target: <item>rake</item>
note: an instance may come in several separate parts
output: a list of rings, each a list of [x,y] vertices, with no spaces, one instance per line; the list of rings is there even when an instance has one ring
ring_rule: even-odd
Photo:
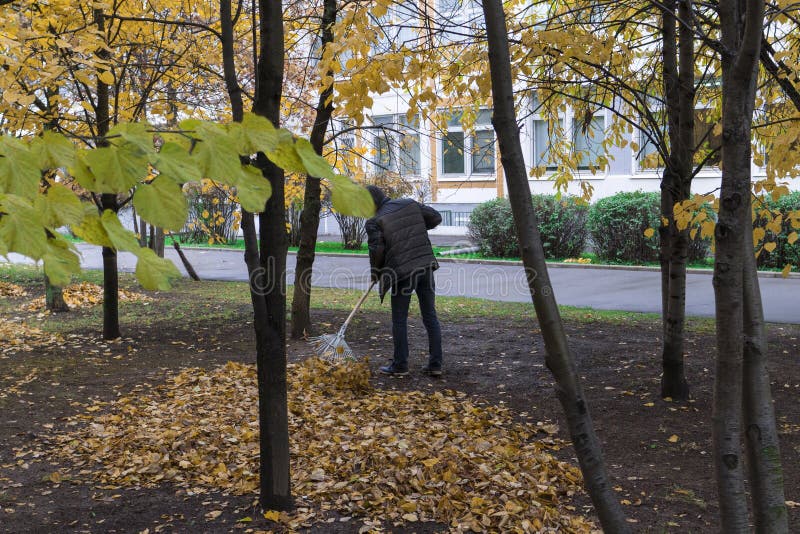
[[[335,364],[350,360],[355,360],[354,353],[345,340],[345,332],[350,322],[358,310],[369,295],[375,283],[374,281],[360,298],[336,334],[327,334],[309,338],[309,342],[312,346],[318,356],[322,359]]]

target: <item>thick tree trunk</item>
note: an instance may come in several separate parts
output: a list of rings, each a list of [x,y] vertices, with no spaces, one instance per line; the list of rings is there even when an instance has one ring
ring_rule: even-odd
[[[719,215],[715,231],[716,242],[714,278],[716,313],[717,349],[716,379],[713,404],[713,427],[714,461],[720,504],[720,523],[722,531],[731,534],[749,532],[749,516],[744,488],[743,462],[741,454],[743,385],[744,287],[744,268],[753,250],[744,250],[748,241],[744,236],[752,230],[750,202],[751,130],[757,75],[758,58],[763,24],[764,3],[760,0],[728,1],[719,3],[720,33],[723,47],[722,60],[722,174]]]
[[[256,335],[257,369],[259,396],[260,446],[260,502],[263,509],[286,510],[293,508],[291,491],[288,419],[286,335],[286,258],[288,247],[285,227],[283,170],[268,161],[263,153],[258,153],[256,164],[272,187],[272,194],[259,218],[258,250],[252,216],[247,214],[243,221],[244,225],[246,250],[245,257],[250,275],[251,291],[254,307],[254,324]],[[253,109],[256,114],[267,117],[277,128],[279,121],[282,90],[284,53],[282,7],[280,0],[259,0],[260,23],[259,27],[260,41],[259,58],[257,66],[257,88]]]
[[[662,25],[663,43],[663,73],[670,153],[667,159],[661,185],[661,217],[668,222],[660,228],[661,246],[662,306],[663,336],[661,396],[680,401],[688,400],[689,389],[685,374],[684,349],[686,266],[689,244],[688,230],[678,230],[674,217],[674,204],[689,199],[694,151],[694,40],[691,11],[691,0],[669,0],[664,6]],[[678,18],[682,21],[676,36],[676,27]],[[677,20],[675,14],[676,5],[678,12]]]
[[[766,534],[788,532],[788,519],[783,484],[783,478],[778,435],[771,393],[769,376],[766,365],[767,343],[761,298],[753,248],[752,232],[745,232],[745,269],[743,277],[744,295],[743,409],[748,475],[753,506],[756,532]]]
[[[550,284],[543,248],[530,198],[531,194],[516,121],[507,34],[502,2],[498,0],[484,0],[483,7],[485,16],[494,106],[492,122],[498,138],[502,163],[505,173],[514,220],[520,244],[523,263],[537,316],[544,339],[546,351],[546,363],[557,381],[556,393],[566,413],[569,430],[579,461],[586,486],[597,511],[602,527],[606,532],[623,533],[630,530],[616,494],[612,489],[606,469],[599,440],[594,430],[587,404],[567,341],[557,304]]]
[[[64,300],[62,288],[51,284],[49,277],[45,274],[44,279],[46,295],[46,308],[48,311],[56,313],[61,312],[68,312],[70,309]]]
[[[300,241],[296,261],[295,278],[291,314],[291,336],[296,339],[304,337],[311,329],[310,306],[311,280],[321,209],[321,190],[320,179],[308,175],[306,180],[303,208],[300,219]],[[310,141],[315,151],[322,156],[324,140],[333,110],[333,82],[320,93],[316,111],[316,118],[310,136]],[[324,0],[323,15],[321,23],[322,31],[322,47],[319,53],[323,54],[327,45],[334,41],[333,29],[337,11],[336,0]],[[333,73],[329,71],[331,78]]]

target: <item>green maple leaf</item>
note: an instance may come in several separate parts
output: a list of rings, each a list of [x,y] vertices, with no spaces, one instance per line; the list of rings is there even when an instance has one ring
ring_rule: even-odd
[[[257,168],[250,166],[244,166],[241,179],[235,183],[236,191],[239,202],[243,209],[254,213],[263,212],[266,202],[272,194],[271,186],[269,182]]]
[[[0,193],[7,193],[33,199],[37,195],[41,172],[39,160],[36,153],[30,150],[28,144],[9,136],[3,135],[0,139]]]
[[[15,252],[30,258],[37,260],[41,258],[45,251],[47,243],[47,237],[38,212],[27,199],[14,195],[1,195],[0,200],[0,212],[5,213],[0,219],[0,239],[6,252]]]
[[[137,255],[138,259],[135,274],[142,287],[149,290],[166,290],[170,288],[170,281],[181,276],[179,271],[171,261],[157,256],[154,251],[148,248],[139,248]]]
[[[159,172],[159,174],[167,177],[179,184],[201,180],[202,174],[196,158],[190,154],[186,148],[177,143],[171,142],[166,142],[162,147],[155,159],[154,166]]]
[[[31,144],[31,151],[34,152],[39,160],[40,170],[63,168],[70,167],[74,165],[76,154],[76,148],[74,144],[62,135],[49,131],[45,131],[41,136],[34,139]]]
[[[295,144],[295,148],[297,153],[301,159],[308,175],[315,177],[328,179],[332,181],[335,180],[335,174],[330,164],[321,156],[314,151],[313,147],[309,141],[305,139],[298,139]]]
[[[135,252],[140,248],[139,243],[136,237],[131,231],[124,228],[118,218],[117,214],[110,210],[104,210],[100,217],[101,224],[114,248],[119,250]]]
[[[77,224],[82,220],[84,213],[84,207],[79,199],[73,191],[61,184],[56,183],[48,187],[46,194],[37,196],[35,203],[36,208],[40,213],[44,225],[50,228],[57,228],[61,226]]]
[[[339,175],[335,175],[331,182],[332,197],[331,198],[334,209],[338,212],[345,215],[368,218],[373,216],[375,212],[375,207],[373,199],[368,191],[345,176]]]
[[[92,174],[97,181],[92,191],[98,193],[124,193],[147,177],[149,170],[147,154],[133,144],[125,143],[120,146],[111,146],[98,148],[88,151],[85,157],[85,161],[88,165]]]
[[[101,219],[95,207],[88,204],[85,204],[83,217],[80,224],[72,225],[71,229],[75,235],[89,243],[105,247],[113,248],[113,244],[108,234],[103,226]]]
[[[72,245],[61,237],[47,239],[47,247],[43,256],[44,267],[44,271],[54,285],[61,286],[67,285],[71,280],[71,275],[80,273],[80,262],[77,254]]]
[[[138,214],[151,224],[170,230],[179,231],[183,226],[188,216],[188,204],[180,186],[173,181],[159,175],[151,183],[139,186],[135,193],[133,203]]]
[[[181,123],[181,129],[194,131],[192,135],[198,139],[192,154],[201,175],[216,181],[229,184],[236,181],[241,176],[241,165],[236,140],[226,129],[219,125],[193,120],[188,120]]]

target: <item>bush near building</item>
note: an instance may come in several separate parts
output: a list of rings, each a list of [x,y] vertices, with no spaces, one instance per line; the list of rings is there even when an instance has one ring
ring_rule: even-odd
[[[649,238],[645,237],[645,231],[649,228],[657,229],[660,225],[660,193],[626,192],[601,199],[591,206],[588,217],[588,228],[595,253],[603,260],[622,263],[644,263],[657,261],[659,257],[659,241],[657,237]]]
[[[547,258],[564,258],[578,256],[585,249],[587,234],[586,226],[588,207],[576,197],[566,196],[559,198],[553,195],[532,195],[532,202],[539,221],[539,227]],[[479,248],[481,255],[499,257],[520,257],[520,252],[509,201],[503,198],[486,202],[476,207],[471,214],[468,227],[470,236]]]
[[[644,236],[648,227],[657,230],[660,224],[660,193],[626,192],[601,199],[590,207],[574,196],[533,195],[532,200],[539,223],[539,227],[547,259],[573,258],[580,256],[590,244],[598,258],[606,262],[643,264],[657,262],[659,258],[659,245],[658,232],[651,238]],[[474,209],[470,217],[469,234],[483,256],[517,258],[520,254],[510,204],[507,199],[496,199],[481,204]],[[710,240],[697,238],[690,243],[688,262],[701,261],[709,255]]]

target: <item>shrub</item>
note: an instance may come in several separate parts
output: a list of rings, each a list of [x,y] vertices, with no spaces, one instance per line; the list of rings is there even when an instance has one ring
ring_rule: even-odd
[[[503,197],[479,204],[471,213],[468,225],[469,236],[479,248],[479,253],[485,256],[506,257],[520,257],[520,251],[509,201]]]
[[[559,200],[553,195],[533,195],[532,200],[537,219],[546,257],[551,258],[570,258],[579,256],[584,251],[588,235],[586,226],[589,207],[577,197],[571,196],[562,196]]]
[[[644,233],[647,228],[657,229],[660,224],[660,193],[626,192],[601,199],[594,204],[589,211],[587,225],[596,252],[601,259],[614,262],[636,263],[653,262],[659,258],[659,239],[645,237]]]
[[[774,217],[782,215],[781,231],[778,235],[768,230],[764,243],[774,242],[776,246],[772,253],[764,249],[758,257],[757,262],[759,267],[782,269],[787,264],[800,265],[800,240],[790,245],[787,237],[792,233],[799,230],[793,228],[789,216],[792,212],[800,210],[800,191],[780,196],[777,201],[766,199],[761,206],[757,205],[757,209],[769,209]],[[764,218],[757,218],[755,225],[764,225]],[[762,243],[756,247],[761,248]]]
[[[532,195],[532,202],[538,221],[546,257],[551,258],[561,258],[578,256],[583,252],[587,239],[586,222],[588,207],[580,203],[576,197],[564,197],[558,199],[553,195]],[[479,205],[472,211],[468,227],[470,236],[480,249],[480,253],[486,256],[507,257],[519,257],[520,252],[509,201],[505,199],[496,199]]]

